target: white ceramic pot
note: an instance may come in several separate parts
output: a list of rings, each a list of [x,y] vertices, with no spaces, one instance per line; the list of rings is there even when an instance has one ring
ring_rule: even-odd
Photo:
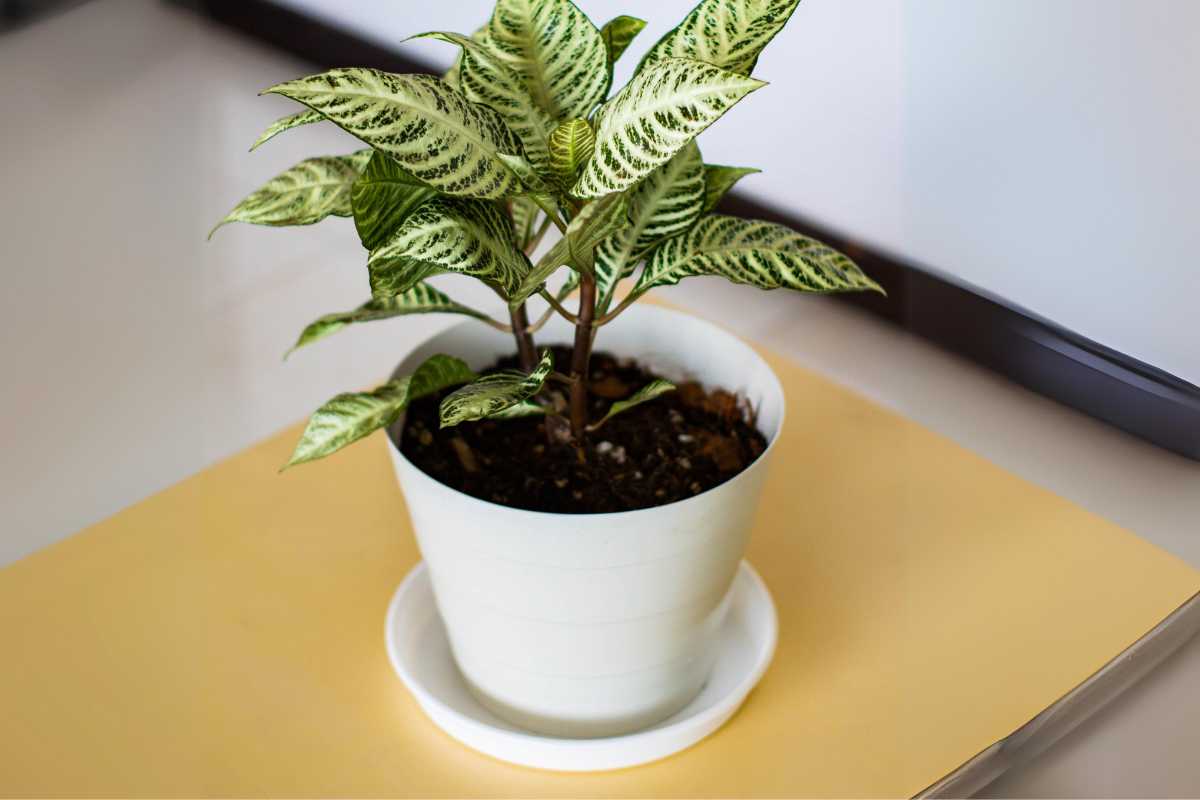
[[[596,348],[630,358],[671,379],[689,378],[744,395],[757,411],[757,425],[768,440],[768,448],[751,466],[731,480],[699,495],[663,506],[627,512],[578,515],[535,512],[497,505],[453,490],[413,466],[394,445],[404,419],[391,428],[393,460],[456,660],[466,681],[481,702],[500,717],[537,733],[571,737],[615,736],[652,725],[684,707],[704,687],[715,657],[715,635],[728,607],[732,584],[751,528],[772,449],[784,420],[783,388],[769,367],[750,347],[718,327],[682,313],[649,306],[637,306],[597,333]],[[479,370],[514,350],[511,337],[470,320],[430,338],[399,365],[398,374],[408,373],[435,352],[457,355]],[[538,346],[571,341],[571,326],[557,318],[537,335]]]

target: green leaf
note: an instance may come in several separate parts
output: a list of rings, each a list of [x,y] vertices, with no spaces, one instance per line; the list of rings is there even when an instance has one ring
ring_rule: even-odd
[[[461,49],[453,64],[442,76],[442,81],[456,89],[460,89],[459,82],[460,73],[463,55]],[[474,31],[470,38],[476,42],[482,43],[486,34],[486,25]]]
[[[665,163],[744,96],[766,84],[760,81],[693,60],[672,58],[658,61],[644,69],[597,113],[595,154],[588,163],[574,189],[575,196],[591,197],[627,189],[641,180],[657,167]]]
[[[569,0],[498,0],[493,15],[481,36],[484,44],[523,78],[527,93],[552,122],[574,117],[586,117],[607,94],[609,83],[606,43],[591,21]]]
[[[427,279],[448,271],[437,264],[406,256],[389,256],[385,254],[386,244],[370,254],[368,260],[369,281],[373,297],[382,299],[406,292]]]
[[[599,421],[587,427],[590,432],[599,428],[609,419],[614,416],[658,397],[668,392],[675,390],[675,385],[669,381],[662,379],[656,379],[639,390],[626,400],[618,401],[613,403],[606,414]]]
[[[460,76],[462,60],[461,51],[451,66],[442,74],[441,79],[447,85],[457,90],[461,90],[460,83]]]
[[[457,86],[469,100],[487,105],[498,113],[522,142],[527,160],[539,171],[546,171],[548,161],[547,136],[553,125],[545,110],[534,102],[526,88],[524,78],[487,47],[472,38],[455,33],[431,32],[413,38],[434,38],[459,46],[462,54],[458,63]]]
[[[596,250],[597,307],[600,313],[607,310],[619,281],[632,274],[642,256],[658,241],[687,231],[701,215],[705,193],[705,178],[704,167],[698,146],[692,141],[665,164],[653,171],[630,195],[630,226],[604,240]]]
[[[390,297],[373,299],[353,310],[325,315],[306,326],[289,353],[326,337],[352,324],[392,318],[406,315],[430,313],[447,313],[460,314],[486,320],[487,316],[475,310],[457,303],[440,291],[426,284],[419,284],[403,293]]]
[[[370,250],[379,246],[400,226],[410,213],[437,194],[436,190],[425,185],[401,167],[389,156],[376,150],[362,173],[351,188],[351,202],[355,225],[364,247]]]
[[[317,112],[310,109],[305,110],[274,121],[260,136],[249,149],[253,151],[278,134],[296,127],[321,121],[325,118]]]
[[[817,241],[777,224],[722,215],[703,216],[688,233],[665,241],[653,253],[634,290],[639,295],[654,287],[678,283],[683,278],[695,275],[719,275],[733,282],[747,284],[764,289],[787,288],[807,292],[825,293],[865,290],[884,291],[848,257]]]
[[[503,153],[498,156],[518,178],[520,183],[519,194],[531,195],[540,195],[547,198],[547,202],[553,202],[551,189],[541,177],[533,165],[523,156]]]
[[[345,68],[279,84],[264,91],[289,97],[312,108],[348,132],[397,160],[401,166],[420,180],[446,194],[496,199],[509,193],[517,186],[517,178],[498,157],[498,153],[520,153],[521,143],[495,111],[472,101],[433,75],[399,75],[372,69]]]
[[[743,177],[761,172],[760,169],[704,164],[705,198],[702,213],[707,213],[713,210],[728,191]]]
[[[495,416],[532,398],[542,387],[546,379],[553,369],[553,358],[550,350],[545,348],[535,369],[527,375],[517,370],[507,370],[486,375],[446,396],[442,401],[440,408],[441,427],[448,427],[469,421]]]
[[[532,238],[536,230],[535,227],[540,209],[539,205],[529,196],[519,196],[508,199],[508,211],[514,228],[515,240],[519,248],[524,250]]]
[[[746,75],[751,73],[762,50],[783,27],[799,4],[799,0],[701,0],[680,24],[662,37],[648,52],[639,66],[639,70],[660,59],[672,57],[691,58]]]
[[[549,138],[549,163],[551,171],[562,189],[568,189],[574,184],[580,170],[592,155],[595,142],[594,134],[589,123],[585,119],[577,118],[564,121],[554,129]]]
[[[516,246],[511,222],[494,203],[458,198],[438,197],[425,203],[413,212],[384,244],[371,251],[367,263],[374,297],[386,297],[403,292],[436,272],[449,271],[470,275],[491,285],[507,298],[511,297],[531,269],[528,259]]]
[[[221,226],[234,221],[273,226],[307,225],[315,223],[330,215],[347,216],[351,214],[351,188],[370,156],[369,149],[347,156],[332,156],[307,159],[281,173],[237,204],[209,233],[209,239]]]
[[[510,303],[519,303],[539,290],[547,278],[563,265],[569,265],[573,270],[591,273],[594,267],[593,253],[597,244],[623,227],[629,224],[626,197],[620,193],[614,193],[587,204],[583,207],[567,226],[567,231],[546,253],[526,276],[519,288],[510,299]]]
[[[626,15],[621,15],[607,22],[601,30],[601,35],[605,43],[608,56],[610,70],[632,41],[647,24],[645,20]]]
[[[340,394],[324,404],[312,415],[291,458],[284,468],[327,456],[381,428],[391,425],[412,401],[445,388],[473,380],[475,375],[462,360],[447,355],[434,355],[424,362],[410,375],[384,384],[370,392]]]
[[[550,409],[537,403],[532,400],[526,400],[495,413],[489,415],[488,419],[513,419],[530,417],[535,416],[544,416],[550,413]]]
[[[564,302],[578,287],[581,281],[580,273],[571,270],[564,281],[555,294],[555,299],[560,303]]]

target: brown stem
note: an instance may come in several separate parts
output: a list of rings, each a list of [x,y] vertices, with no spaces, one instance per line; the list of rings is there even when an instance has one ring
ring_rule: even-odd
[[[539,293],[551,308],[573,324],[578,323],[578,317],[569,311],[549,292],[543,289]]]
[[[529,322],[524,302],[514,308],[510,308],[510,315],[514,337],[516,341],[520,365],[523,371],[530,372],[536,367],[537,360],[532,336],[529,330]]]
[[[578,446],[583,440],[587,423],[588,383],[589,366],[592,346],[592,326],[595,308],[596,283],[593,277],[585,273],[581,275],[579,312],[576,324],[571,364],[571,377],[573,381],[570,390],[569,412],[572,432]]]
[[[632,291],[624,297],[619,305],[614,309],[604,314],[599,318],[595,320],[595,327],[600,327],[610,322],[640,298],[642,294]]]

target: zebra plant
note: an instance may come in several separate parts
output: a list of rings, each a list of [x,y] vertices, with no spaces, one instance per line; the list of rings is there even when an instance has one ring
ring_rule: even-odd
[[[288,466],[323,457],[393,422],[412,400],[459,385],[440,404],[443,427],[482,419],[543,415],[560,418],[553,428],[577,445],[604,420],[588,420],[588,365],[596,332],[651,290],[696,275],[715,275],[761,288],[823,293],[882,289],[843,254],[781,225],[715,213],[719,200],[740,178],[758,170],[704,163],[695,137],[742,99],[766,84],[751,75],[761,51],[786,23],[800,0],[704,0],[646,52],[630,82],[612,94],[613,65],[646,23],[623,15],[598,28],[570,0],[499,0],[489,21],[471,36],[447,32],[420,34],[458,49],[457,61],[446,75],[394,74],[366,68],[341,68],[267,88],[306,107],[270,125],[253,147],[291,128],[329,121],[368,145],[351,155],[311,158],[292,167],[243,200],[223,220],[269,225],[308,225],[332,215],[352,218],[365,249],[371,299],[355,310],[320,317],[303,331],[294,347],[303,347],[351,324],[412,314],[462,314],[512,334],[521,369],[478,376],[453,355],[435,355],[407,376],[364,393],[340,394],[314,412]],[[472,276],[493,289],[507,309],[502,318],[459,304],[427,281],[448,271]],[[555,364],[549,350],[537,351],[533,336],[555,313],[567,319],[576,330],[569,364]],[[674,387],[660,379],[610,408],[609,416],[651,400]],[[527,308],[532,301],[546,306],[533,322]],[[538,248],[551,229],[559,235],[553,246]],[[562,271],[566,280],[554,291],[547,283]],[[618,283],[635,279],[619,301]]]

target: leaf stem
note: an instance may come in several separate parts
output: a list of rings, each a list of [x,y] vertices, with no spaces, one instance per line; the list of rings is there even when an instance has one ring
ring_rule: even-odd
[[[568,226],[561,220],[551,200],[543,195],[531,194],[530,196],[534,201],[543,211],[551,222],[565,235]]]
[[[515,329],[511,326],[493,318],[487,314],[480,312],[473,317],[490,327],[505,333],[513,333]],[[489,284],[489,287],[493,289],[501,299],[504,299],[504,294],[495,287]],[[510,308],[510,320],[513,313]]]
[[[578,324],[580,318],[568,310],[549,292],[544,288],[539,290],[540,296],[549,304],[552,310],[557,312],[566,319],[574,324]]]
[[[635,290],[626,295],[618,306],[611,311],[602,315],[597,319],[593,323],[595,327],[600,327],[609,323],[640,298],[642,294]]]
[[[527,373],[532,372],[537,363],[537,359],[532,336],[529,330],[529,323],[525,303],[509,309],[512,322],[511,330],[515,337],[521,369]]]
[[[514,329],[510,325],[503,323],[484,314],[480,314],[476,318],[488,326],[505,333],[512,333]]]

